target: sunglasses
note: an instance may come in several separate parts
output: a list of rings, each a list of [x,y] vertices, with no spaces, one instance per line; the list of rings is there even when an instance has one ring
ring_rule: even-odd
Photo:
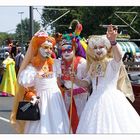
[[[69,53],[73,51],[71,44],[70,46],[64,47],[62,47],[62,52],[65,53],[63,52],[68,52]]]

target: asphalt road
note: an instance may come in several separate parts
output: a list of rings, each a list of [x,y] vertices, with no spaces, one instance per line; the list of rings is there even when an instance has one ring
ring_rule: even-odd
[[[13,101],[14,97],[0,97],[0,134],[16,134],[16,133],[9,121],[10,116],[13,104]]]

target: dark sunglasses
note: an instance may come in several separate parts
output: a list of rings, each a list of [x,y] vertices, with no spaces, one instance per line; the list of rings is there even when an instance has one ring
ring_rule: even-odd
[[[62,47],[62,52],[66,52],[67,51],[69,53],[73,51],[72,46],[70,45],[66,47]]]
[[[64,52],[68,52],[69,53],[73,51],[72,48],[70,49],[64,49],[62,50],[63,54]]]

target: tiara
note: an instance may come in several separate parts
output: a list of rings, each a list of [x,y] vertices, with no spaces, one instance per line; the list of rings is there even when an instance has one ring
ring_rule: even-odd
[[[44,46],[47,46],[52,47],[52,43],[48,40],[45,41],[45,42],[41,44],[42,48]]]

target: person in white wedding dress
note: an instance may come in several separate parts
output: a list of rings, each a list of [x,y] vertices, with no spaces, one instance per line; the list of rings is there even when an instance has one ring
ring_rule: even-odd
[[[137,134],[140,133],[140,117],[128,100],[126,98],[123,92],[117,88],[117,83],[119,76],[120,68],[122,64],[122,55],[121,50],[117,45],[116,39],[117,35],[117,30],[114,30],[112,25],[109,25],[107,30],[107,34],[106,35],[96,36],[90,36],[88,40],[88,46],[90,49],[91,54],[95,56],[94,57],[91,64],[88,72],[88,76],[82,80],[81,80],[74,76],[72,76],[72,80],[78,85],[84,87],[88,87],[89,84],[92,83],[92,93],[88,100],[80,118],[79,124],[76,133],[79,134],[118,134],[124,134],[133,133]],[[108,54],[111,50],[113,54],[113,58],[108,58]]]
[[[16,129],[19,133],[32,134],[36,133],[41,134],[39,133],[52,134],[64,134],[69,133],[69,120],[68,116],[63,99],[62,95],[59,88],[57,84],[57,75],[59,75],[59,69],[57,68],[56,61],[49,56],[51,56],[52,48],[54,45],[54,39],[43,32],[37,32],[33,37],[27,52],[20,69],[18,75],[19,90],[17,91],[20,91],[15,99],[15,101],[13,111],[11,115],[11,123],[15,125]],[[30,100],[34,104],[38,102],[39,102],[40,114],[40,120],[34,121],[23,121],[15,120],[17,105],[18,101],[22,100],[24,93],[21,92],[21,88],[27,91],[26,92],[25,98]],[[39,98],[41,99],[37,99],[37,96],[41,97]]]

